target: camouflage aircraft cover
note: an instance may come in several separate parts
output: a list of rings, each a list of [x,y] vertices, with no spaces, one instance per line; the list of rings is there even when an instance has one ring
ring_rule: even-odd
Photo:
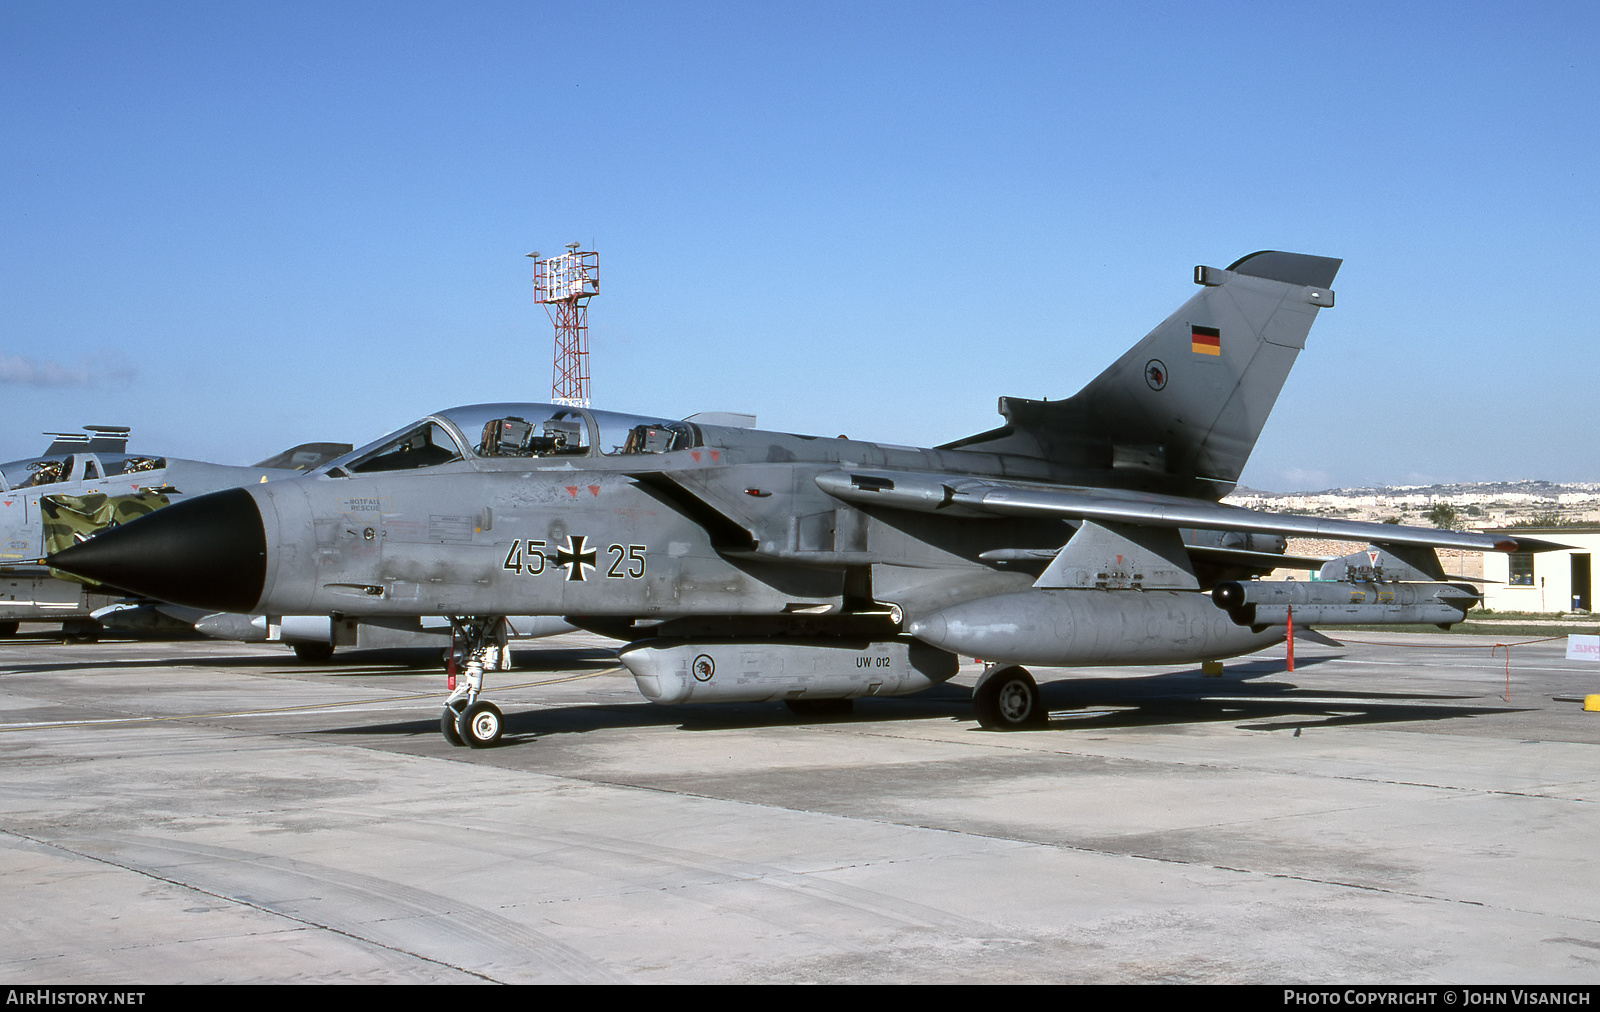
[[[40,497],[39,504],[43,524],[45,551],[48,556],[85,540],[106,529],[118,526],[168,505],[171,501],[167,495],[155,492],[143,491],[135,493],[112,495],[93,493],[80,496],[61,494]],[[52,576],[94,586],[97,582],[52,569]]]

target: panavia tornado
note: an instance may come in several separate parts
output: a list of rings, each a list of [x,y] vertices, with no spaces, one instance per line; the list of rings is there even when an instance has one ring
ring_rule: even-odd
[[[159,599],[220,611],[358,617],[448,616],[467,649],[466,677],[445,702],[440,729],[453,741],[482,747],[500,739],[502,712],[483,696],[484,672],[504,666],[505,615],[549,615],[628,642],[619,654],[646,698],[662,703],[783,700],[800,713],[843,710],[855,696],[912,694],[952,677],[963,654],[990,662],[973,693],[980,722],[999,730],[1038,726],[1046,716],[1030,666],[1192,663],[1243,654],[1282,640],[1291,611],[1320,622],[1458,622],[1479,598],[1473,587],[1446,581],[1433,547],[1534,552],[1550,545],[1478,534],[1260,512],[1224,505],[1320,309],[1333,306],[1337,259],[1266,250],[1222,268],[1196,267],[1200,291],[1076,395],[1059,401],[1001,397],[1002,427],[927,449],[715,425],[702,415],[678,422],[551,404],[485,404],[440,411],[300,477],[225,491],[176,504],[51,556],[54,567]],[[1287,563],[1317,568],[1326,560],[1286,559],[1287,534],[1372,542],[1422,580],[1267,583],[1253,579]]]

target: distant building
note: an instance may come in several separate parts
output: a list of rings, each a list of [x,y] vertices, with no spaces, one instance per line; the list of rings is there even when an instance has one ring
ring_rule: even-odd
[[[1484,553],[1483,577],[1490,582],[1484,584],[1484,607],[1498,611],[1545,612],[1589,612],[1593,610],[1592,556],[1600,550],[1600,525],[1585,524],[1572,526],[1500,528],[1484,533],[1530,536],[1572,547],[1568,549],[1534,553]]]

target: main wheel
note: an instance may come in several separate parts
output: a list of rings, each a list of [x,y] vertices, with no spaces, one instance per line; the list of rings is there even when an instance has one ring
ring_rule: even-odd
[[[1046,726],[1047,716],[1037,684],[1025,668],[1008,666],[982,679],[974,692],[973,700],[978,719],[982,726],[991,730],[1016,730]]]
[[[853,711],[853,699],[811,699],[799,698],[785,700],[786,705],[795,716],[814,718],[837,718],[848,717]]]
[[[321,664],[329,662],[332,658],[334,653],[334,646],[328,643],[312,642],[299,642],[291,644],[297,659],[305,663]]]
[[[74,644],[86,644],[98,642],[103,628],[99,623],[93,620],[75,620],[63,623],[63,642]]]
[[[459,733],[457,725],[460,714],[451,705],[446,705],[443,709],[440,720],[440,726],[441,732],[445,739],[453,745],[460,747],[466,744]]]
[[[483,700],[478,700],[465,708],[457,718],[456,729],[463,742],[474,748],[491,747],[499,742],[503,731],[503,717],[501,711],[493,704]]]

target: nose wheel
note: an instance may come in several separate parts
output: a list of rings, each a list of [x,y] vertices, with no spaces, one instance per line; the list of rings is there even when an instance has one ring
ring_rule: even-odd
[[[441,714],[440,723],[441,734],[453,745],[480,748],[491,747],[499,743],[503,735],[504,721],[502,711],[494,704],[486,700],[479,700],[469,703],[464,700],[453,700],[445,706]]]
[[[446,707],[441,722],[446,737],[454,743],[477,748],[491,747],[500,742],[503,730],[503,715],[497,706],[485,700],[479,700],[466,706],[458,713],[451,707]]]

